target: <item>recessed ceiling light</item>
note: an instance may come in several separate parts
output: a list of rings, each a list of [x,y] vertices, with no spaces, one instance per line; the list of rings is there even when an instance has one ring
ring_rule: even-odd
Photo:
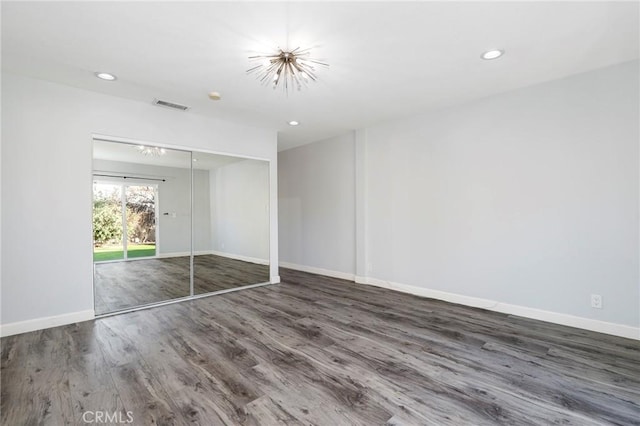
[[[291,126],[295,126],[299,125],[299,122],[294,120],[293,121],[289,121],[288,124]]]
[[[197,162],[199,160],[195,158],[194,157],[193,162]]]
[[[504,54],[504,50],[494,49],[482,53],[481,58],[487,60],[491,60],[496,59],[500,57]]]
[[[216,101],[221,99],[221,96],[219,92],[218,92],[213,91],[209,93],[208,96],[211,100],[216,100]]]
[[[95,76],[101,79],[109,81],[113,81],[117,79],[118,78],[114,75],[109,73],[101,72],[97,72],[96,71]]]

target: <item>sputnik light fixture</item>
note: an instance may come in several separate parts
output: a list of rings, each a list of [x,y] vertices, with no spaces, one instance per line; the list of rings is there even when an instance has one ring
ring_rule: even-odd
[[[259,81],[264,85],[271,85],[275,90],[278,86],[282,87],[284,92],[288,94],[289,90],[300,90],[304,84],[306,87],[310,81],[317,81],[316,67],[321,66],[328,67],[328,64],[319,60],[310,57],[310,49],[301,50],[299,47],[292,50],[284,50],[279,48],[277,52],[273,54],[250,56],[249,60],[259,62],[259,64],[247,70],[248,74],[256,74]]]
[[[166,150],[163,148],[158,147],[154,146],[149,146],[139,145],[135,148],[142,154],[146,156],[161,156],[166,154]]]

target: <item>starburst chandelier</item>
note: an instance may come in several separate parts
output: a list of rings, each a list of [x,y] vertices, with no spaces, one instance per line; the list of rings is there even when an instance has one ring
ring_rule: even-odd
[[[275,89],[280,86],[287,95],[290,90],[300,90],[304,84],[306,87],[310,81],[317,81],[316,70],[317,66],[329,67],[327,63],[314,59],[310,57],[310,49],[301,50],[298,48],[286,51],[279,48],[276,53],[268,55],[260,55],[248,57],[250,60],[259,62],[259,64],[247,70],[248,74],[256,74],[259,81],[264,85],[271,85]]]
[[[135,148],[140,152],[140,153],[146,156],[161,156],[166,154],[166,149],[154,146],[148,146],[140,145]]]

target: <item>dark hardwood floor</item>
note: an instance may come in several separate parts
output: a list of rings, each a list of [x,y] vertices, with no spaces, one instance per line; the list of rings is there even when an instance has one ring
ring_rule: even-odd
[[[3,425],[82,424],[82,414],[92,411],[130,413],[136,425],[270,425],[283,424],[310,425],[549,425],[640,425],[640,342],[466,307],[314,275],[281,269],[282,284],[256,288],[2,339],[1,378],[1,420]]]
[[[100,263],[94,264],[95,310],[97,315],[148,304],[184,297],[190,295],[190,260],[188,256],[181,257],[142,259],[127,261]],[[194,291],[196,295],[230,289],[269,281],[269,266],[232,259],[214,255],[196,255],[194,259]]]
[[[252,284],[264,283],[270,281],[269,270],[269,266],[212,255],[198,255],[194,257],[194,294],[198,295],[223,290],[239,287]]]

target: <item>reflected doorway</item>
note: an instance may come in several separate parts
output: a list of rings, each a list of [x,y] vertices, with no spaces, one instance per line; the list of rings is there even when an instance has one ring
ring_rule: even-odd
[[[157,227],[157,185],[139,184],[124,184],[105,181],[94,181],[93,190],[93,262],[101,262],[142,258],[156,257]]]

